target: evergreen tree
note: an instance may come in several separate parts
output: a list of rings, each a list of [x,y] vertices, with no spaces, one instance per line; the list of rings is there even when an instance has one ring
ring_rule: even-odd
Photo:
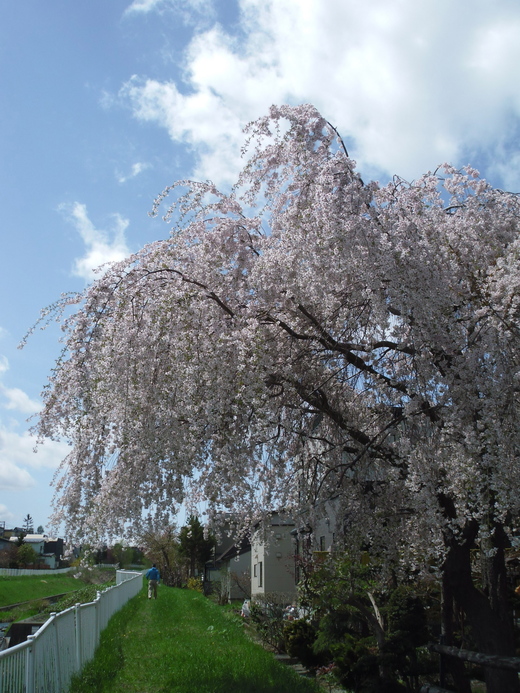
[[[31,515],[27,514],[23,521],[23,527],[26,534],[30,534],[34,532],[34,528],[33,519]]]
[[[189,517],[187,525],[181,528],[179,538],[179,554],[187,560],[188,566],[189,577],[193,577],[198,573],[202,572],[205,564],[211,557],[215,542],[213,536],[206,537],[203,527],[197,517],[193,515]]]

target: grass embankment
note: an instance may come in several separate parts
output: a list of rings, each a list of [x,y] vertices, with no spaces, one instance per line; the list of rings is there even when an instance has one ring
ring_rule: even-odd
[[[272,655],[248,639],[238,616],[217,606],[202,595],[192,591],[160,587],[158,600],[148,600],[144,591],[125,605],[111,620],[106,630],[102,633],[100,646],[95,657],[72,683],[70,690],[76,693],[233,693],[314,693],[318,690],[313,681],[300,677],[288,667],[276,661]]]
[[[78,579],[65,574],[57,575],[28,576],[14,577],[0,576],[0,600],[0,606],[16,603],[11,600],[24,596],[20,605],[7,610],[0,611],[0,620],[4,622],[17,621],[37,616],[45,620],[49,617],[50,613],[62,611],[78,603],[84,603],[94,601],[97,591],[105,588],[114,583],[114,571],[91,570],[81,572],[82,576]],[[48,599],[61,594],[66,595],[57,600]]]
[[[39,599],[69,592],[76,590],[83,585],[78,580],[66,574],[52,575],[46,574],[41,576],[0,576],[0,607],[22,602]]]

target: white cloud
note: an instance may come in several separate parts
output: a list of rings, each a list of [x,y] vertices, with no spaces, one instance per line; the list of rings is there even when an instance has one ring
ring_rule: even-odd
[[[19,467],[6,458],[0,451],[0,489],[7,491],[16,491],[25,490],[34,487],[36,483],[35,479],[31,476],[27,470]]]
[[[125,175],[117,172],[117,178],[118,182],[122,184],[136,177],[141,173],[147,169],[150,168],[150,164],[142,162],[137,162],[133,164],[129,173]]]
[[[113,214],[113,225],[111,230],[97,230],[88,216],[86,206],[78,202],[60,205],[59,209],[75,227],[83,240],[86,252],[84,256],[75,260],[73,270],[74,275],[89,281],[95,278],[97,274],[95,270],[105,264],[122,260],[129,255],[130,251],[126,243],[125,232],[129,222],[118,214]]]
[[[4,355],[0,355],[0,375],[8,371],[9,369],[9,363],[8,359]]]
[[[1,503],[0,504],[0,517],[8,526],[12,524],[13,523],[15,519],[15,515],[9,510],[7,506]]]
[[[241,143],[240,126],[265,113],[272,103],[313,103],[344,134],[352,153],[364,170],[412,178],[446,160],[465,164],[483,151],[496,160],[496,169],[508,165],[520,114],[520,83],[516,76],[520,55],[520,5],[514,0],[476,0],[471,3],[454,3],[450,0],[401,0],[395,3],[379,0],[361,4],[354,0],[331,0],[325,4],[312,0],[239,0],[242,19],[235,35],[217,25],[194,36],[185,56],[184,84],[133,77],[121,90],[137,118],[155,122],[166,129],[172,139],[195,147],[199,158],[195,175],[222,183],[232,179],[238,165],[237,152]]]
[[[1,385],[0,386],[0,391],[6,397],[7,403],[3,405],[6,409],[19,411],[24,414],[34,414],[41,410],[41,402],[32,399],[22,390],[18,388],[7,388]]]
[[[35,450],[36,440],[27,430],[21,434],[4,426],[0,425],[0,468],[18,469],[20,478],[27,477],[28,473],[25,468],[40,469],[56,469],[59,464],[70,451],[69,446],[63,442],[47,440]]]
[[[135,77],[126,84],[121,93],[132,102],[135,116],[143,120],[154,121],[167,129],[171,138],[198,149],[200,161],[196,173],[199,177],[228,182],[233,181],[240,164],[240,148],[242,141],[241,131],[244,121],[210,89],[203,87],[192,95],[186,96],[180,93],[173,82],[163,83],[153,80],[143,81]],[[213,119],[210,114],[215,114]]]
[[[125,11],[127,13],[133,13],[131,12],[140,13],[146,13],[158,8],[159,6],[163,5],[165,0],[134,0],[131,4]]]
[[[190,23],[194,16],[203,14],[208,15],[213,15],[213,0],[135,0],[125,9],[124,16],[143,14],[147,14],[151,12],[160,12],[166,9],[175,9],[182,16],[184,23]]]
[[[15,410],[24,414],[33,414],[37,412],[41,409],[41,402],[32,399],[22,390],[18,388],[9,388],[0,383],[0,392],[7,401],[3,405],[4,409]],[[4,355],[0,354],[0,377],[9,370],[9,361]]]
[[[20,432],[20,422],[14,417],[8,421],[0,422],[0,490],[11,492],[20,492],[29,491],[39,486],[33,474],[39,475],[41,470],[48,475],[48,470],[55,470],[61,461],[69,453],[69,446],[65,443],[48,440],[35,451],[36,440],[27,430]],[[5,409],[23,414],[25,416],[37,413],[41,408],[41,402],[32,399],[20,388],[10,388],[0,383],[1,406]],[[0,505],[0,519],[11,523],[15,516],[8,510],[6,506]],[[0,376],[4,374],[9,368],[8,360],[0,354]],[[46,493],[38,489],[37,500],[33,499],[31,503],[39,503]]]
[[[20,424],[14,417],[8,424],[0,422],[0,489],[11,490],[21,490],[33,487],[36,483],[27,468],[40,469],[55,469],[59,463],[68,453],[69,447],[65,444],[52,441],[41,447],[42,454],[34,452],[36,440],[26,431],[20,433],[16,430]],[[37,413],[41,408],[41,402],[32,399],[20,388],[9,388],[0,382],[0,394],[3,400],[1,406],[5,409],[25,415],[31,415]],[[8,359],[0,354],[0,377],[10,369]]]

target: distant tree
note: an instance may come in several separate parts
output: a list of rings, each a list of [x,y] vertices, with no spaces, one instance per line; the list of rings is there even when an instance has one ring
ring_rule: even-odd
[[[43,534],[44,532],[45,531],[43,526],[41,525],[39,525],[36,530],[37,534]]]
[[[39,557],[37,553],[30,544],[24,543],[17,548],[17,556],[16,554],[18,564],[24,566],[36,563]]]
[[[189,577],[195,576],[197,571],[202,571],[205,563],[211,558],[215,542],[213,536],[205,536],[205,531],[198,518],[193,515],[189,517],[187,525],[181,528],[179,539],[179,554],[187,560]]]
[[[174,525],[169,525],[159,530],[149,528],[142,532],[139,538],[146,559],[157,566],[160,572],[162,581],[165,585],[180,587],[186,580],[187,576],[186,571],[184,566],[185,562],[179,553],[179,541],[177,529]]]
[[[128,565],[134,563],[134,558],[135,554],[134,547],[124,546],[122,551],[120,563],[120,567],[128,567]]]
[[[25,538],[27,534],[25,531],[22,531],[18,536],[16,542],[16,546],[19,547],[20,547],[25,544]]]
[[[14,543],[11,543],[11,546],[6,550],[0,552],[0,568],[16,568],[18,565],[16,556],[18,548]]]
[[[109,563],[108,556],[108,548],[105,544],[105,546],[99,547],[96,551],[95,560],[96,564],[100,564]]]
[[[27,535],[28,534],[33,533],[34,529],[33,519],[31,515],[27,513],[27,515],[24,519],[23,523],[23,527]]]
[[[123,554],[124,548],[122,542],[116,542],[109,551],[109,555],[112,557],[112,561],[120,565],[120,568],[123,564]]]

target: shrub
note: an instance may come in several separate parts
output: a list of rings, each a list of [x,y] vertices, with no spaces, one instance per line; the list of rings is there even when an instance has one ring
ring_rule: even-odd
[[[322,655],[315,653],[313,648],[317,635],[317,630],[314,624],[305,619],[299,619],[294,621],[285,621],[283,628],[283,632],[286,652],[290,655],[297,658],[304,666],[314,667],[325,663]]]
[[[255,628],[263,643],[280,653],[285,651],[284,632],[283,633],[284,623],[284,613],[286,606],[292,602],[285,594],[279,593],[267,593],[264,595],[256,595],[250,606],[251,616],[251,621]]]
[[[190,577],[187,581],[187,589],[202,593],[203,593],[203,583],[201,579],[197,577]]]

